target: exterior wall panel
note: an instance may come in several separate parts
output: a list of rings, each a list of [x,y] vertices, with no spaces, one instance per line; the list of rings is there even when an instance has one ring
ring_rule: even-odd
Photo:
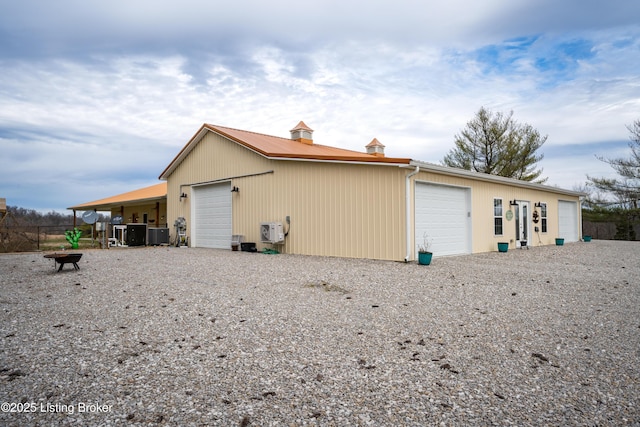
[[[272,208],[277,220],[283,221],[288,214],[291,219],[290,234],[283,249],[287,252],[303,254],[385,259],[402,259],[399,249],[404,244],[404,204],[396,202],[403,199],[403,187],[398,185],[404,175],[400,168],[394,167],[313,162],[279,161],[273,176]]]

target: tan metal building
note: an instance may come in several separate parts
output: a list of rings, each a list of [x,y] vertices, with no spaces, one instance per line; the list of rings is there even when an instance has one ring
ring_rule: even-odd
[[[309,127],[301,121],[291,132],[290,139],[208,124],[202,126],[160,175],[160,180],[167,180],[167,223],[172,224],[179,216],[186,220],[189,246],[230,249],[233,235],[243,235],[245,242],[256,242],[258,249],[273,248],[285,253],[393,260],[414,260],[425,236],[431,242],[431,251],[437,256],[496,251],[498,242],[508,242],[511,247],[555,244],[555,237],[563,237],[567,243],[581,239],[580,193],[563,189],[441,166],[405,158],[392,158],[384,156],[384,146],[375,139],[366,146],[365,153],[316,144]]]

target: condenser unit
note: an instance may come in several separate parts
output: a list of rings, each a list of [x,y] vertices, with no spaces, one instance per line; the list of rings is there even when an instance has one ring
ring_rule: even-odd
[[[260,224],[260,228],[261,242],[266,243],[279,243],[284,241],[284,236],[283,227],[282,223],[278,222],[266,222]]]

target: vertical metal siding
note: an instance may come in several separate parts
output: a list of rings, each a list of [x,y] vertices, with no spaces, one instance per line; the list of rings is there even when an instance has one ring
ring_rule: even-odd
[[[402,259],[401,249],[404,242],[404,223],[403,186],[399,184],[403,175],[399,168],[393,167],[312,162],[279,161],[273,176],[273,186],[270,190],[272,210],[276,218],[283,220],[288,214],[291,218],[291,231],[284,248],[288,252],[301,254],[388,259]]]

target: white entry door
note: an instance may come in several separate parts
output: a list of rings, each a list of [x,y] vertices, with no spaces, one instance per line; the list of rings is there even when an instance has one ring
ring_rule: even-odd
[[[515,207],[515,216],[516,238],[516,247],[527,246],[531,246],[530,237],[531,237],[530,220],[531,216],[530,211],[530,203],[526,201],[518,201]]]

